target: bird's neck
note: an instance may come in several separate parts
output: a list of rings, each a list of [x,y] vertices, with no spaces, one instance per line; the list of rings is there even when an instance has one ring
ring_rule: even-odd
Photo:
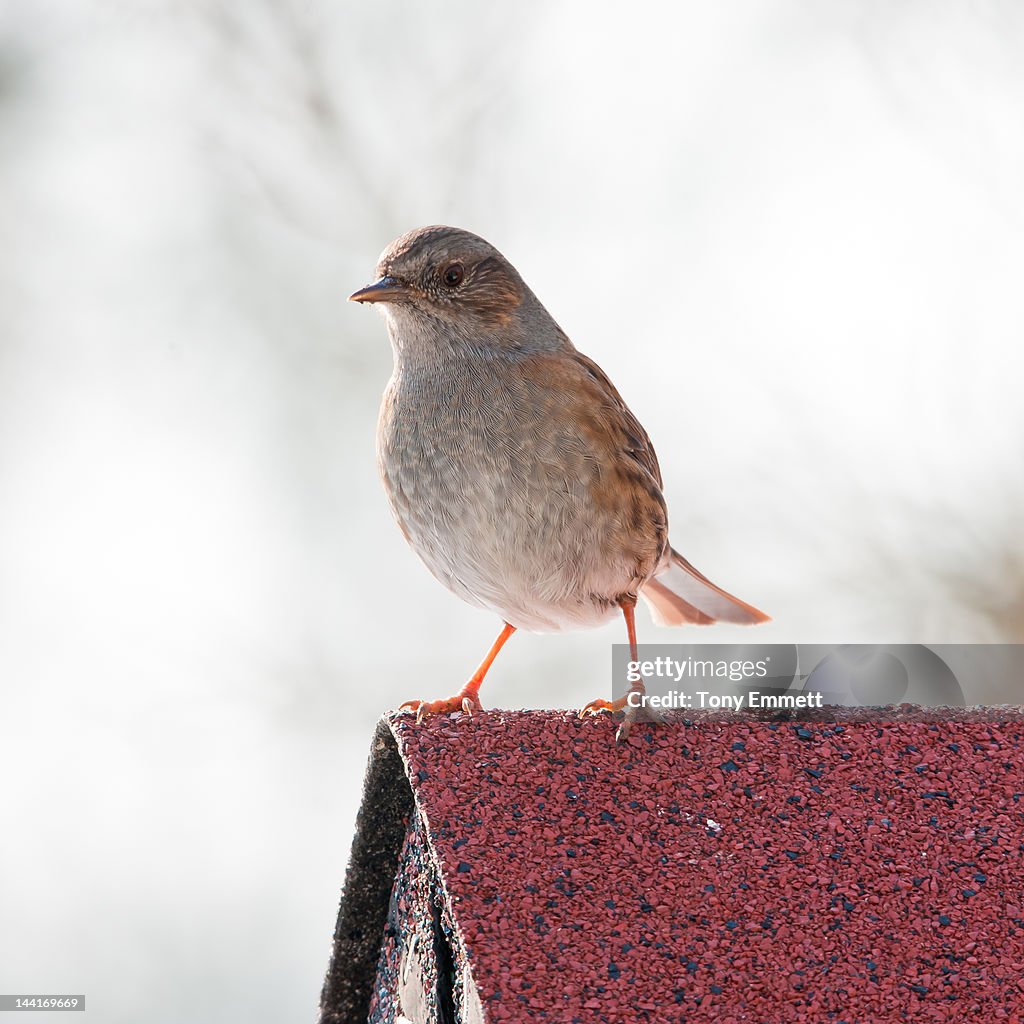
[[[453,364],[475,364],[497,359],[512,359],[542,352],[572,351],[573,345],[538,301],[525,303],[505,321],[491,325],[473,321],[463,323],[430,316],[397,305],[384,309],[388,331],[393,348],[396,371],[404,370],[414,374],[446,372]]]

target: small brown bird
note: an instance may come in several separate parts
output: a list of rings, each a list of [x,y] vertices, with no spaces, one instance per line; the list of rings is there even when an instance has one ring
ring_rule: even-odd
[[[377,435],[378,464],[392,511],[408,542],[439,581],[470,604],[495,611],[506,624],[481,665],[457,695],[437,701],[409,701],[401,707],[423,715],[481,709],[478,693],[485,674],[504,643],[516,629],[541,632],[597,626],[623,613],[633,660],[637,660],[634,612],[638,596],[645,598],[657,624],[759,623],[769,617],[714,585],[670,546],[662,477],[651,441],[601,368],[576,349],[509,262],[488,241],[448,225],[413,230],[390,244],[379,258],[376,282],[352,294],[352,301],[377,303],[384,314],[394,352],[394,373],[383,395]],[[620,739],[642,714],[623,699],[593,701],[580,712],[625,711]]]

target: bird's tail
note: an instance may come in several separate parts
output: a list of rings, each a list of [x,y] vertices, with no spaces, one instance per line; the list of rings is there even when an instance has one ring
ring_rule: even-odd
[[[755,624],[770,621],[769,616],[726,592],[709,580],[673,549],[670,549],[670,566],[657,576],[648,580],[640,590],[640,596],[646,600],[656,624],[666,626],[689,624],[705,625],[720,622],[740,624]]]

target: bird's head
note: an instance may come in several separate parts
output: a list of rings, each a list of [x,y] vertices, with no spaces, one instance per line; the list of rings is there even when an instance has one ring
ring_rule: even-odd
[[[402,335],[421,335],[435,332],[480,339],[498,334],[518,335],[516,320],[526,299],[533,297],[513,266],[489,242],[467,231],[447,226],[430,226],[414,230],[393,241],[381,254],[376,270],[379,280],[353,293],[349,300],[379,304],[387,319],[397,348],[402,346]]]

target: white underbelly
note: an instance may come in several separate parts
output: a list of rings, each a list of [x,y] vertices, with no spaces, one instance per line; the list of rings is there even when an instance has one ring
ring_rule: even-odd
[[[464,509],[458,521],[414,522],[395,511],[411,545],[432,574],[451,591],[469,603],[491,611],[516,628],[534,632],[551,632],[600,626],[616,615],[615,604],[582,586],[581,574],[560,556],[558,542],[552,542],[550,559],[537,559],[533,551],[520,545],[522,534],[517,528],[504,529],[492,519]],[[625,582],[612,581],[608,591],[621,593]]]

